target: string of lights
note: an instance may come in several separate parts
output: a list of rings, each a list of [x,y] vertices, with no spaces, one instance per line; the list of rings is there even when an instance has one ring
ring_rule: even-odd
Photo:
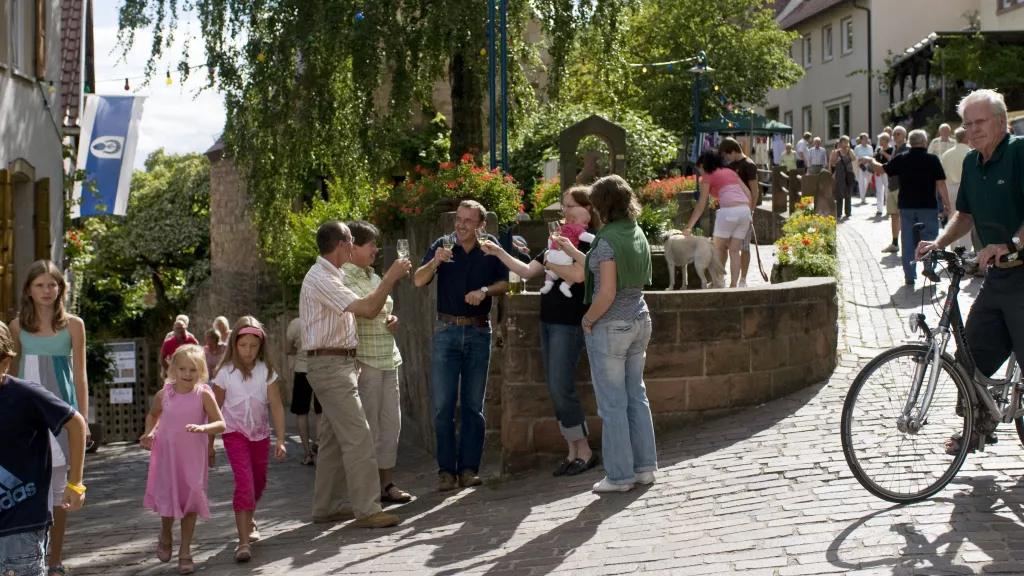
[[[665,67],[670,71],[674,70],[675,65],[693,62],[698,60],[698,57],[692,57],[690,58],[662,62],[640,63],[632,63],[626,62],[625,64],[629,67],[636,68],[640,68],[643,73],[647,72],[648,68]]]
[[[105,83],[124,82],[124,91],[131,91],[130,81],[146,80],[148,77],[145,75],[139,75],[120,78],[100,79],[95,81],[97,85]],[[187,67],[188,72],[207,67],[207,63],[191,65]],[[172,72],[169,68],[166,73],[165,80],[166,85],[173,85]],[[86,85],[86,93],[92,93],[91,87]],[[174,73],[181,74],[180,70],[176,68]]]

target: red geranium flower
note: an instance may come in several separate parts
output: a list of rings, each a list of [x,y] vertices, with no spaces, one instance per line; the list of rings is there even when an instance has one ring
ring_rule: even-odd
[[[801,243],[806,246],[811,244],[811,242],[809,239],[805,238],[801,240]]]
[[[454,189],[457,188],[457,183],[451,181],[446,183],[446,187],[450,189]]]
[[[464,163],[473,161],[473,156],[472,154],[467,152],[468,153],[463,154],[460,160]]]

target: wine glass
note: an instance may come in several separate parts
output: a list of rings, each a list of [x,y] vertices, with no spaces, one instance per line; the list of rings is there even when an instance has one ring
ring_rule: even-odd
[[[454,245],[454,240],[456,236],[457,232],[452,233],[442,237],[442,244],[445,249],[451,251]],[[452,261],[450,258],[446,263]]]
[[[560,222],[556,221],[549,221],[548,224],[549,234],[551,238],[557,238],[561,236],[561,226]]]
[[[475,230],[476,236],[479,242],[483,242],[487,240],[487,232],[485,228],[481,227]]]
[[[409,256],[409,243],[407,239],[399,239],[397,242],[397,251],[399,259],[407,259]]]

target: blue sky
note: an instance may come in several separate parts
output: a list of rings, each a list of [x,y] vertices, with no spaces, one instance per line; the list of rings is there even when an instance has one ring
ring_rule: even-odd
[[[205,82],[205,73],[200,68],[183,86],[177,73],[172,70],[173,85],[166,85],[166,70],[176,65],[181,54],[185,28],[189,27],[198,37],[198,22],[182,21],[176,37],[179,41],[159,66],[159,76],[154,78],[149,86],[143,87],[141,80],[130,80],[131,93],[147,96],[140,131],[139,145],[136,155],[135,167],[141,169],[148,154],[161,147],[172,153],[203,152],[211,146],[222,131],[225,119],[223,98],[213,90],[200,91]],[[125,78],[142,77],[153,36],[148,33],[138,33],[133,49],[126,56],[122,56],[123,49],[117,45],[117,13],[120,2],[107,0],[94,3],[95,37],[96,94],[124,95]],[[189,64],[202,64],[205,60],[201,38],[193,38],[188,59]]]

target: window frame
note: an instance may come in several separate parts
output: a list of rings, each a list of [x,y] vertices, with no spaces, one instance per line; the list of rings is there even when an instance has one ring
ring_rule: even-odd
[[[813,46],[811,33],[806,35],[802,36],[802,64],[805,69],[810,68],[812,64],[812,56]]]
[[[851,16],[841,20],[840,25],[841,54],[844,56],[854,53],[854,41],[853,36],[854,32],[853,25],[853,17]],[[849,33],[846,32],[849,27]],[[846,43],[849,39],[849,45]]]
[[[832,60],[834,55],[834,41],[833,28],[832,23],[822,27],[822,63],[827,62]]]
[[[9,63],[11,38],[10,35],[10,24],[8,16],[8,10],[9,0],[0,0],[0,69],[5,69]]]
[[[850,98],[844,98],[824,103],[826,122],[826,139],[823,139],[826,143],[831,144],[839,140],[842,135],[849,135],[852,118],[852,106]],[[833,135],[832,131],[833,125],[830,116],[831,111],[837,111],[838,115],[838,133]]]
[[[793,126],[793,112],[794,111],[790,110],[783,113],[783,123],[792,128]]]
[[[814,134],[813,129],[813,110],[812,106],[806,106],[801,109],[802,128],[801,133],[808,133]]]

